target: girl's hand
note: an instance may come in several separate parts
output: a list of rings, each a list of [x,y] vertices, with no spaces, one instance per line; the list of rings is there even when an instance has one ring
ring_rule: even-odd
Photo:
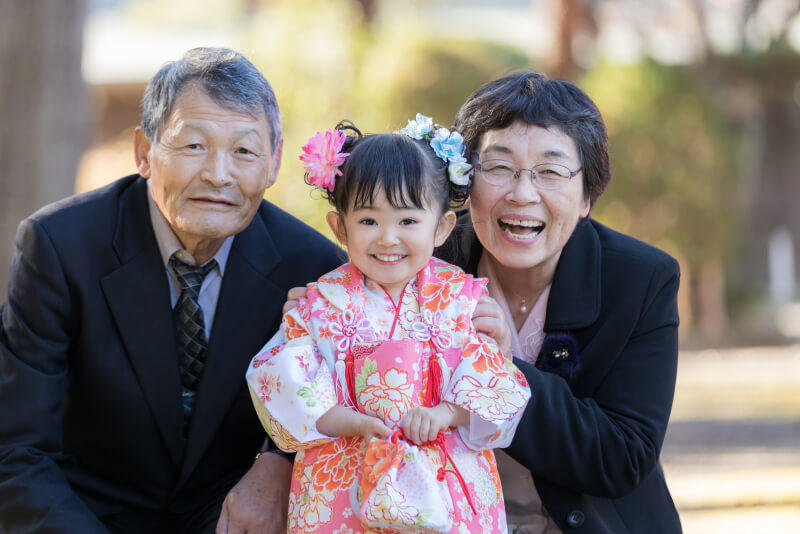
[[[442,402],[437,406],[432,408],[426,407],[413,407],[403,417],[400,424],[406,439],[418,445],[434,440],[440,430],[445,430],[453,426],[457,426],[460,413],[459,409],[465,413],[467,412],[459,407],[455,407],[446,402]]]
[[[392,430],[388,428],[382,420],[376,417],[363,414],[359,414],[361,417],[357,425],[356,433],[368,442],[371,438],[375,437],[383,439],[387,439],[392,435]]]
[[[363,437],[366,441],[376,436],[387,440],[393,432],[379,418],[363,414],[346,407],[337,405],[333,407],[317,419],[316,425],[319,432],[328,436],[345,437]]]
[[[304,287],[297,287],[291,288],[288,292],[287,296],[287,300],[284,304],[282,310],[283,315],[292,309],[296,308],[299,304],[299,299],[306,296],[307,288],[303,286]]]
[[[472,319],[473,324],[477,332],[484,334],[492,338],[499,347],[505,357],[510,360],[511,359],[510,338],[510,331],[503,311],[497,302],[491,297],[487,295],[482,295],[475,309]]]

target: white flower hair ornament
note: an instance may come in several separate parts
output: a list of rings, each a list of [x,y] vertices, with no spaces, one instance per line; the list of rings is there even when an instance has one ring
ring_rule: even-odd
[[[456,131],[451,132],[445,127],[436,128],[431,117],[417,113],[414,121],[409,120],[407,126],[401,129],[402,133],[414,139],[420,140],[424,139],[428,140],[436,155],[448,164],[448,172],[449,180],[457,186],[468,186],[472,171],[472,167],[463,155],[465,150],[462,136]]]

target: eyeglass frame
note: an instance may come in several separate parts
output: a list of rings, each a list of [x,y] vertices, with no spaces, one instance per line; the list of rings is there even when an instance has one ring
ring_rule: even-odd
[[[522,168],[510,161],[502,159],[490,159],[486,162],[493,161],[503,162],[509,164],[510,168],[517,168],[513,175],[513,180],[519,180],[523,171],[529,171],[531,178],[531,182],[538,187],[543,187],[537,180],[538,173],[535,171],[536,167],[544,165],[557,165],[567,170],[569,174],[563,181],[559,182],[557,187],[551,188],[544,187],[544,189],[555,190],[567,183],[579,173],[583,170],[582,166],[573,171],[566,166],[560,163],[540,163],[530,168]],[[482,162],[478,161],[474,163],[474,168],[483,175],[483,168]],[[494,183],[490,180],[486,181],[493,186],[500,186],[501,184]]]

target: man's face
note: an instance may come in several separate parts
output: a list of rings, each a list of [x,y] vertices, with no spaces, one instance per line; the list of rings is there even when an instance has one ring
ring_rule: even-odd
[[[280,145],[273,155],[269,140],[269,127],[265,114],[255,117],[219,106],[199,86],[189,85],[181,91],[155,144],[148,143],[141,130],[137,129],[135,145],[138,168],[142,176],[150,180],[151,195],[184,247],[192,253],[199,247],[213,255],[224,239],[241,231],[248,226],[258,208],[266,188],[273,183],[279,161]]]

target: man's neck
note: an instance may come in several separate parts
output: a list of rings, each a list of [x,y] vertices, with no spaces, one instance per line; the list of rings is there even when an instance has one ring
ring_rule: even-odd
[[[204,239],[192,238],[192,236],[185,236],[173,229],[173,231],[183,247],[194,259],[197,266],[201,266],[208,262],[220,249],[225,240],[224,238],[220,239]]]

